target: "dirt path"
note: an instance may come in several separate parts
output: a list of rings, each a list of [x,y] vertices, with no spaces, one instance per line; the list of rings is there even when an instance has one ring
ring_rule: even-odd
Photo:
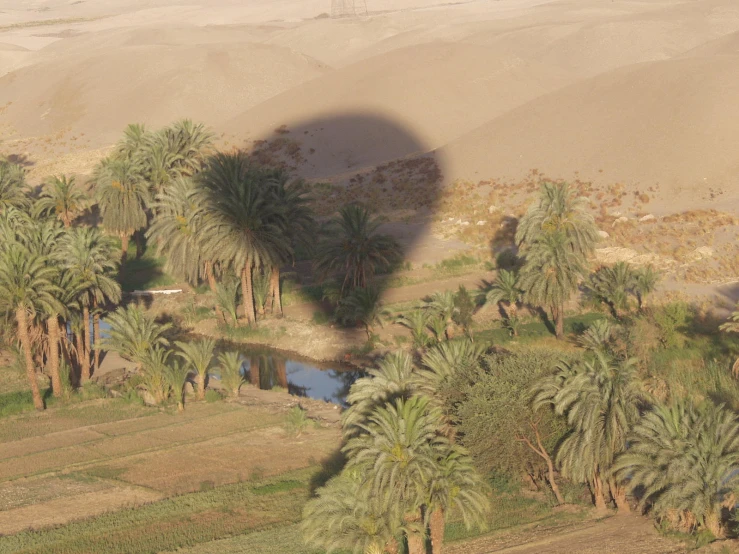
[[[687,552],[686,548],[679,543],[660,536],[649,519],[634,515],[628,516],[616,516],[603,520],[593,520],[572,525],[545,528],[533,527],[503,535],[488,536],[449,546],[446,550],[447,554],[486,554],[490,553],[523,554],[674,554]]]

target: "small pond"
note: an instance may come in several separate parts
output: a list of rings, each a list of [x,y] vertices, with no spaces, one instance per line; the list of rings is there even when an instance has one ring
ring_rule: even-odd
[[[340,364],[326,364],[304,359],[296,359],[285,353],[260,349],[253,350],[241,348],[244,359],[243,370],[246,381],[266,391],[278,387],[285,389],[291,394],[332,402],[342,405],[346,405],[346,399],[349,389],[356,379],[362,376],[364,372],[350,369]]]

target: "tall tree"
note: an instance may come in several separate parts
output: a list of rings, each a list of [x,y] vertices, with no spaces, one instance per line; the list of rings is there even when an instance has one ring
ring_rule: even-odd
[[[255,166],[243,152],[226,154],[220,153],[210,158],[205,169],[199,177],[203,189],[209,215],[204,223],[202,232],[209,247],[218,252],[220,258],[238,270],[240,276],[246,323],[251,324],[256,321],[253,296],[253,272],[255,268],[268,264],[273,260],[288,258],[292,250],[285,233],[285,211],[275,200],[274,187],[265,186],[265,181],[269,182],[270,175],[262,169]]]
[[[53,283],[54,274],[57,270],[46,258],[31,251],[19,243],[4,245],[0,253],[0,311],[6,311],[13,314],[25,361],[25,367],[32,393],[34,405],[37,410],[44,410],[44,403],[37,383],[31,340],[29,336],[29,324],[35,313],[40,310],[48,312],[53,311],[52,306],[58,302],[56,298],[57,289]]]
[[[87,198],[84,192],[78,189],[74,178],[63,175],[48,178],[34,207],[36,215],[51,214],[59,219],[68,229],[74,220],[86,209]]]
[[[521,271],[519,284],[525,292],[526,300],[533,304],[550,308],[555,325],[555,331],[558,339],[564,338],[564,318],[565,304],[577,290],[579,281],[585,274],[585,261],[582,256],[568,246],[568,240],[562,232],[544,235],[527,249],[525,264]]]
[[[639,310],[643,310],[646,306],[646,298],[655,291],[659,283],[661,277],[658,271],[656,271],[652,265],[648,265],[635,270],[635,277],[633,286],[638,302]]]
[[[117,270],[116,250],[112,240],[104,235],[96,228],[73,228],[60,239],[58,258],[59,265],[72,276],[79,291],[77,299],[82,311],[83,339],[83,353],[79,353],[82,365],[80,378],[83,383],[90,378],[90,370],[92,347],[91,312],[108,302],[118,302],[121,298],[121,289],[114,277]],[[97,318],[92,328],[99,329]],[[94,361],[99,363],[99,358],[95,355]],[[95,319],[100,316],[95,312]]]
[[[94,177],[97,188],[97,196],[101,214],[103,227],[110,233],[120,237],[122,244],[122,256],[125,261],[127,255],[129,239],[133,233],[147,226],[147,206],[150,201],[150,194],[146,183],[143,178],[141,166],[136,160],[122,157],[115,157],[104,160],[96,169]]]
[[[617,475],[631,490],[640,489],[641,508],[649,506],[658,519],[666,521],[682,531],[690,531],[695,522],[700,529],[707,529],[716,537],[723,537],[726,523],[722,519],[722,508],[732,510],[735,506],[735,493],[739,484],[739,422],[735,414],[723,407],[717,407],[709,403],[696,407],[686,400],[678,399],[668,406],[655,406],[635,427],[629,438],[629,449],[618,458],[615,467]]]
[[[598,231],[593,218],[586,208],[586,199],[577,196],[575,190],[565,183],[543,183],[538,202],[532,205],[519,223],[516,234],[516,242],[525,259],[520,278],[520,287],[525,290],[527,301],[552,310],[557,338],[563,338],[564,305],[577,288],[578,281],[583,277],[588,258],[593,252],[598,239]]]
[[[316,269],[324,278],[334,273],[343,274],[341,293],[343,297],[350,288],[366,287],[369,280],[379,271],[387,269],[402,259],[402,250],[396,239],[390,235],[378,232],[384,220],[372,216],[369,210],[361,206],[352,204],[341,208],[338,216],[327,224],[323,234],[323,239],[318,243],[315,265]]]
[[[287,240],[292,248],[292,259],[282,259],[275,257],[271,260],[270,271],[269,304],[272,312],[282,313],[280,282],[280,266],[294,261],[294,250],[299,247],[305,250],[311,250],[314,237],[315,221],[309,205],[308,188],[303,180],[290,180],[290,176],[285,170],[276,170],[268,184],[274,188],[274,201],[284,209],[285,231]],[[285,251],[278,250],[273,254],[277,256]]]
[[[616,456],[625,451],[629,432],[640,416],[639,409],[648,399],[636,374],[636,366],[634,360],[622,361],[613,360],[603,353],[596,353],[593,359],[572,364],[562,363],[553,375],[545,377],[534,386],[534,409],[547,404],[552,406],[557,414],[566,416],[571,432],[561,443],[557,452],[557,460],[565,475],[576,481],[590,484],[597,509],[605,509],[606,486],[610,490],[619,510],[629,512],[624,489],[614,477],[612,470]]]

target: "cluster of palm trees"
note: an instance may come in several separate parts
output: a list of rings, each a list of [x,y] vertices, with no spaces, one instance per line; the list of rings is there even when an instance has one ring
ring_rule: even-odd
[[[397,317],[395,323],[407,328],[411,333],[413,347],[422,350],[432,345],[453,338],[456,330],[460,330],[473,341],[473,335],[471,326],[475,303],[471,295],[464,286],[460,286],[456,293],[450,291],[436,292],[426,298],[422,304],[415,309]]]
[[[566,419],[569,430],[557,447],[556,462],[564,476],[589,486],[597,509],[605,510],[610,497],[620,511],[630,511],[626,495],[629,490],[638,496],[642,507],[647,508],[659,519],[682,531],[707,530],[717,537],[723,536],[727,522],[721,510],[733,511],[739,476],[739,421],[733,412],[708,400],[699,403],[678,396],[668,405],[662,405],[648,394],[637,370],[635,360],[618,355],[608,344],[609,331],[602,325],[587,337],[588,354],[577,363],[560,363],[553,373],[535,383],[532,392],[534,410],[550,408]]]
[[[108,317],[110,331],[100,344],[100,348],[120,354],[123,358],[136,364],[137,369],[136,386],[146,392],[150,403],[157,405],[171,399],[175,400],[180,410],[184,409],[185,386],[188,381],[194,380],[196,397],[200,400],[204,399],[210,371],[217,370],[228,394],[237,395],[244,380],[242,369],[243,360],[237,352],[221,352],[216,357],[216,341],[211,338],[183,341],[171,340],[172,324],[158,322],[149,314],[136,305],[131,304],[119,308]]]
[[[445,412],[437,390],[460,368],[478,361],[484,350],[466,338],[444,342],[430,348],[418,362],[405,352],[389,354],[367,376],[353,384],[347,399],[350,405],[341,418],[345,443],[343,450],[348,461],[340,474],[329,481],[305,507],[303,525],[306,542],[329,550],[344,549],[359,553],[397,552],[399,540],[406,540],[409,554],[426,553],[426,537],[430,538],[433,552],[442,552],[445,520],[451,511],[461,517],[466,525],[484,526],[489,504],[485,483],[475,469],[468,452],[456,443],[454,425]]]
[[[77,189],[73,179],[55,178],[47,183],[38,197],[32,196],[25,184],[23,167],[0,161],[0,294],[0,310],[8,328],[14,322],[35,407],[43,410],[44,404],[37,380],[37,368],[46,367],[54,396],[61,397],[71,384],[84,384],[99,365],[99,352],[93,349],[100,341],[100,316],[108,306],[121,300],[121,291],[116,279],[120,254],[113,241],[96,228],[72,227],[72,223],[85,207],[84,195]]]

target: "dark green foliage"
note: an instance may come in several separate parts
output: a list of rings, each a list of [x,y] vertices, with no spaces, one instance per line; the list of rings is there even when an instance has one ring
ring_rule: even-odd
[[[542,349],[529,348],[510,353],[496,353],[483,357],[481,364],[457,375],[450,388],[459,391],[459,399],[455,402],[454,411],[463,443],[470,451],[477,465],[483,472],[504,474],[516,479],[532,473],[538,478],[544,470],[543,460],[519,439],[527,437],[534,441],[531,424],[536,423],[543,438],[544,445],[551,454],[566,431],[565,419],[547,410],[535,415],[530,408],[530,389],[533,383],[542,376],[551,373],[561,358],[562,354]]]

